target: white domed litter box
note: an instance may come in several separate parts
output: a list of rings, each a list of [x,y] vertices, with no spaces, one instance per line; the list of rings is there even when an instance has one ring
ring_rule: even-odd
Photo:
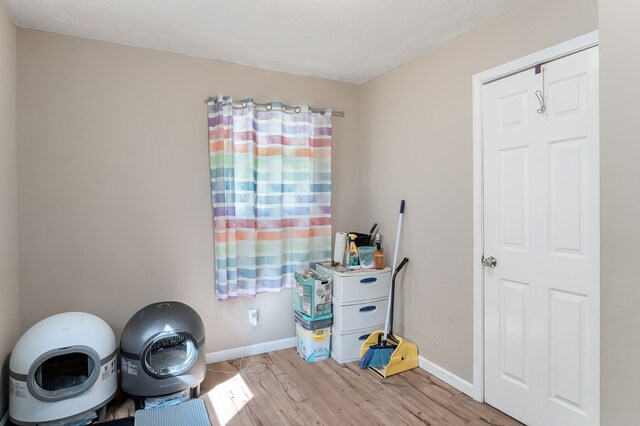
[[[113,331],[106,322],[94,315],[80,312],[68,312],[49,317],[32,326],[18,341],[11,355],[9,370],[9,412],[11,421],[17,425],[57,426],[93,417],[104,417],[106,405],[115,395],[117,388],[116,355],[116,341]]]

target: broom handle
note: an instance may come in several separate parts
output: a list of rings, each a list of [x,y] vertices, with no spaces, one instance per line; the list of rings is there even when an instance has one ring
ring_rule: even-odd
[[[396,280],[397,276],[405,265],[409,262],[409,259],[405,257],[400,263],[392,275],[392,280],[391,284],[393,288],[391,294],[391,299],[390,306],[391,310],[390,317],[390,324],[388,332],[388,337],[392,340],[396,341],[393,330],[394,318],[394,311]]]
[[[391,267],[393,275],[395,269],[398,255],[401,232],[402,226],[405,203],[405,200],[401,200],[396,239],[393,259]],[[388,301],[387,311],[383,339],[386,342],[388,334],[390,329],[391,315],[392,307],[391,306],[393,299],[393,293],[394,289],[393,286],[390,286],[390,291]]]

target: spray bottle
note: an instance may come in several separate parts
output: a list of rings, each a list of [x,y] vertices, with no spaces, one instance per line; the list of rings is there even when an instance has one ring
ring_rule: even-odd
[[[374,255],[374,268],[378,270],[384,269],[384,253],[381,248],[381,237],[379,233],[377,233],[375,239],[375,243],[376,251]]]
[[[357,235],[355,234],[349,234],[350,241],[349,244],[349,266],[358,266],[359,264],[359,254],[358,249],[356,245],[356,241]]]

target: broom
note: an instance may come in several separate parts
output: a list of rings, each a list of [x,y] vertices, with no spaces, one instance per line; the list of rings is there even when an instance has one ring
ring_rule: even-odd
[[[384,367],[389,364],[393,353],[397,347],[398,342],[393,333],[393,322],[394,300],[396,276],[409,260],[409,259],[405,257],[396,269],[392,277],[390,303],[390,319],[389,326],[385,328],[385,333],[382,337],[383,339],[378,343],[369,347],[367,351],[358,363],[361,368],[369,368],[367,367],[379,368]],[[379,341],[381,338],[379,335]]]
[[[398,272],[408,259],[405,260],[395,271],[392,280],[388,302],[384,333],[380,342],[369,347],[367,351],[357,363],[361,368],[376,367],[383,367],[389,364],[392,355],[397,346],[387,341],[389,335],[392,311],[393,307],[392,305],[393,301],[395,282],[395,278]],[[393,259],[392,268],[396,265],[399,247],[405,203],[405,200],[401,200],[397,233]]]

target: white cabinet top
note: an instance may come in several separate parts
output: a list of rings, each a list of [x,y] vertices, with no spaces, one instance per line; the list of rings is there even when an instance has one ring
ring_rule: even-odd
[[[330,262],[325,263],[320,263],[316,265],[317,270],[327,273],[327,272],[341,277],[347,277],[363,275],[382,274],[391,272],[391,267],[386,267],[380,270],[374,269],[366,269],[358,268],[360,269],[347,270],[345,266],[338,266],[336,267],[332,266]]]

